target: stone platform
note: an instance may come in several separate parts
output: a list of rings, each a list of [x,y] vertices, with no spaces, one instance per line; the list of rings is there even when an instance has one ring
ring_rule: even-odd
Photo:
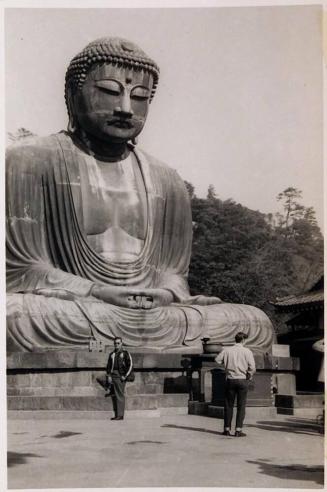
[[[56,350],[30,353],[12,353],[7,356],[7,399],[8,411],[111,412],[112,408],[112,399],[105,397],[105,392],[101,382],[104,378],[109,349],[106,351]],[[222,414],[224,387],[224,375],[214,362],[215,354],[181,353],[174,351],[168,353],[146,350],[139,351],[131,350],[136,378],[133,383],[126,383],[126,410],[131,412],[140,411],[157,412],[163,409],[181,411],[188,410],[189,414],[208,415],[220,418]],[[257,372],[249,390],[248,408],[268,409],[275,409],[275,394],[279,394],[287,388],[290,394],[295,394],[295,381],[294,372],[298,367],[298,362],[295,358],[273,356],[266,354],[255,354]]]
[[[309,394],[301,393],[303,394],[290,395],[292,394],[280,395],[276,395],[276,405],[278,414],[306,417],[316,419],[320,417],[323,419],[324,403],[325,398],[324,394],[314,393]]]
[[[106,398],[104,389],[100,382],[104,381],[108,352],[68,351],[52,351],[33,353],[14,353],[7,356],[7,402],[9,411],[24,410],[73,411],[112,411],[112,401],[110,397]],[[187,408],[189,398],[188,383],[185,364],[187,365],[184,354],[169,353],[165,354],[145,351],[141,353],[132,352],[135,375],[135,381],[126,385],[126,411],[143,410],[156,410],[162,408]]]

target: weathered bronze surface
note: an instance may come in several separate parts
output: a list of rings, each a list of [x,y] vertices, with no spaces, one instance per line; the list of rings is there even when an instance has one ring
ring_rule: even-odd
[[[145,124],[149,105],[158,81],[159,70],[156,64],[134,44],[117,38],[107,38],[93,42],[72,60],[66,75],[66,99],[69,116],[68,131],[46,137],[36,138],[7,150],[7,334],[9,351],[36,351],[40,349],[87,348],[91,338],[110,344],[114,336],[121,336],[126,346],[156,348],[201,347],[201,339],[205,336],[216,342],[232,342],[237,331],[242,330],[249,334],[248,345],[269,352],[273,339],[273,327],[263,312],[251,306],[228,304],[217,298],[189,295],[187,275],[191,252],[192,226],[189,199],[183,182],[175,171],[135,147],[135,139]]]

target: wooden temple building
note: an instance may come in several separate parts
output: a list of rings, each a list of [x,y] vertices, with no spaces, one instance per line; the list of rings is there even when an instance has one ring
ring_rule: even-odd
[[[311,347],[315,342],[324,337],[324,276],[320,275],[309,289],[305,293],[279,298],[272,303],[278,313],[284,313],[286,317],[287,332],[278,336],[278,343],[285,344],[290,346],[290,355],[300,359],[300,370],[296,376],[296,386],[298,392],[324,392],[323,383],[318,382],[318,376],[321,365],[323,354],[316,351]]]

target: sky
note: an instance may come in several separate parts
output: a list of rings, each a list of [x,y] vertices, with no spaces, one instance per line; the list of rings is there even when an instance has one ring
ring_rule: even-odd
[[[321,6],[301,6],[190,8],[124,8],[5,8],[5,119],[7,132],[13,132],[22,126],[39,135],[54,133],[67,128],[67,115],[64,100],[64,75],[71,58],[93,40],[105,36],[118,36],[134,41],[158,63],[161,73],[158,89],[151,106],[145,128],[139,139],[139,146],[177,170],[182,178],[192,183],[198,196],[205,198],[209,184],[214,184],[217,196],[224,200],[230,198],[247,207],[266,213],[275,212],[278,207],[276,195],[291,185],[303,191],[303,205],[315,207],[321,228],[323,223],[322,90],[322,51]]]

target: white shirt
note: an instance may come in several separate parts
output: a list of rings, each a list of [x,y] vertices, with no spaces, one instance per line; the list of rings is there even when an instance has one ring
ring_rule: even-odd
[[[227,379],[247,379],[247,373],[251,376],[255,373],[255,361],[251,350],[245,347],[241,343],[237,343],[233,346],[229,347],[225,347],[218,355],[215,360],[219,365],[224,365],[225,370]]]

